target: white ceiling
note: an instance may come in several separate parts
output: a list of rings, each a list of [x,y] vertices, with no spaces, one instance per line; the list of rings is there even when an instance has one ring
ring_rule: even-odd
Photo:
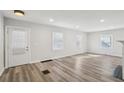
[[[1,12],[3,12],[4,16],[11,18],[22,20],[34,22],[36,23],[47,24],[63,27],[74,29],[76,29],[82,31],[88,32],[99,31],[107,30],[120,28],[124,28],[124,11],[122,10],[24,10],[25,14],[26,15],[22,17],[16,16],[14,15],[12,10],[5,10]],[[51,18],[54,19],[54,22],[49,22],[50,17]],[[105,20],[103,21],[105,22],[100,22],[101,19]]]

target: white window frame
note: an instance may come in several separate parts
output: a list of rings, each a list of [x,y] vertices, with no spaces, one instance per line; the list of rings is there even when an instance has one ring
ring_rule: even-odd
[[[81,49],[82,47],[83,38],[82,35],[78,34],[76,36],[76,45],[77,49]],[[77,44],[78,43],[80,44]]]
[[[111,34],[102,34],[100,37],[100,47],[103,49],[111,49],[113,46],[113,35]],[[109,36],[111,39],[110,43],[111,41],[111,46],[109,47],[103,47],[102,45],[101,38],[104,36]]]
[[[52,50],[54,51],[59,50],[63,50],[64,48],[64,34],[61,32],[53,32],[52,35]],[[62,41],[61,39],[62,43],[61,41],[62,45],[61,47],[56,47],[55,42],[56,44],[55,39],[56,34],[58,34],[62,35],[62,39],[61,37]]]

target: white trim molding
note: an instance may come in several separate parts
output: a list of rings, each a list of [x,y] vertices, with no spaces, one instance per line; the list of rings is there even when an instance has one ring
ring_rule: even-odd
[[[4,71],[4,67],[0,72],[0,77]]]
[[[31,55],[30,42],[30,35],[31,29],[29,28],[18,26],[7,26],[9,25],[5,26],[5,68],[8,68],[9,67],[8,60],[8,40],[7,42],[8,38],[8,28],[16,28],[23,29],[27,29],[28,33],[29,37],[28,35],[29,39],[28,37],[29,41],[28,44],[29,42],[29,47],[28,45],[29,49],[29,64],[31,60]]]

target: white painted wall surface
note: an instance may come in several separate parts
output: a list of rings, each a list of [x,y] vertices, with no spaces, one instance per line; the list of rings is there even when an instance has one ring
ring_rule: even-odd
[[[122,72],[122,76],[123,74],[122,79],[124,79],[124,40],[122,41],[123,40],[119,41],[123,46],[122,49],[122,67],[123,65]]]
[[[87,36],[88,40],[88,52],[90,52],[104,54],[116,56],[120,56],[121,58],[122,54],[122,44],[116,41],[120,40],[124,40],[124,29],[117,29],[115,30],[104,31],[98,32],[88,33],[88,38]],[[102,49],[100,46],[100,36],[103,34],[111,34],[113,37],[112,44],[112,48],[108,49]]]
[[[46,60],[46,59],[62,57],[76,54],[81,53],[83,53],[87,51],[87,34],[83,32],[78,31],[64,28],[60,27],[53,26],[47,25],[38,24],[22,21],[6,18],[5,19],[5,25],[13,26],[17,26],[31,28],[31,43],[30,41],[31,45],[31,60],[32,62],[36,62],[40,60]],[[64,35],[64,45],[65,45],[63,50],[55,51],[52,50],[52,32],[62,32]],[[77,34],[83,35],[81,36],[83,37],[82,44],[82,48],[80,49],[78,49],[75,42],[76,42],[76,38],[75,40]]]
[[[3,16],[1,14],[0,12],[0,76],[4,70],[4,53],[3,50],[4,52],[3,45]]]

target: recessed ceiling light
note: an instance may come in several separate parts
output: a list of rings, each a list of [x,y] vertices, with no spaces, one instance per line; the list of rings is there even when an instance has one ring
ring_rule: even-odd
[[[104,19],[100,19],[100,21],[102,24],[105,20]]]
[[[23,11],[19,10],[14,10],[14,14],[17,16],[24,16],[25,14]]]
[[[76,25],[76,29],[80,28],[79,27],[79,25]]]
[[[51,18],[50,17],[49,22],[54,22],[54,20],[55,19]]]

